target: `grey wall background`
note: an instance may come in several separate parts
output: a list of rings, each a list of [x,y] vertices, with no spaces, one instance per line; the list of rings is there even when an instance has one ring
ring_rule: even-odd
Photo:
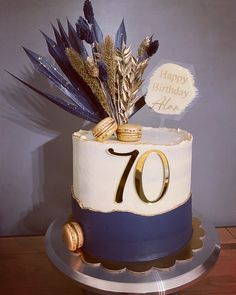
[[[148,74],[160,60],[164,59],[194,65],[198,86],[201,95],[198,101],[180,121],[166,121],[166,126],[187,129],[194,135],[192,180],[193,202],[195,208],[203,214],[216,225],[236,225],[236,113],[236,37],[236,0],[126,0],[116,1],[97,0],[93,2],[97,18],[104,32],[114,34],[123,16],[125,17],[129,40],[133,48],[137,47],[142,38],[153,33],[160,41],[160,51],[151,61]],[[0,170],[0,235],[43,233],[51,221],[70,207],[70,186],[72,182],[72,154],[71,133],[83,127],[84,122],[52,105],[15,81],[2,69],[6,69],[41,87],[50,89],[50,85],[37,74],[36,76],[20,45],[24,45],[42,55],[47,56],[46,45],[38,29],[53,37],[50,22],[55,24],[58,17],[65,25],[67,16],[73,24],[82,13],[82,1],[78,0],[37,0],[1,0],[0,23]],[[159,126],[159,118],[144,108],[133,120],[144,125]]]

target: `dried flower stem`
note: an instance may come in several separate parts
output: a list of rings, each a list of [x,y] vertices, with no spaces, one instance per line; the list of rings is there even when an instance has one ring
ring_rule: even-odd
[[[142,78],[143,74],[149,60],[139,60],[133,57],[131,52],[130,47],[123,46],[121,50],[116,51],[117,70],[116,83],[116,87],[117,103],[119,111],[119,119],[120,123],[127,123],[130,115],[135,103],[138,99],[137,95],[143,82]]]
[[[110,110],[108,106],[106,98],[102,90],[99,82],[97,78],[90,75],[87,70],[84,62],[80,55],[72,48],[66,48],[66,53],[70,62],[72,66],[81,78],[86,82],[98,99],[105,111],[110,115]]]
[[[92,60],[89,56],[85,62],[85,66],[88,73],[91,77],[93,77],[98,78],[99,76],[99,71],[98,67],[96,63],[94,63],[93,58]]]
[[[104,63],[106,64],[108,73],[108,85],[112,98],[116,97],[115,96],[115,84],[116,68],[115,55],[114,44],[112,38],[109,36],[107,36],[104,41],[104,42],[101,47],[101,57]]]

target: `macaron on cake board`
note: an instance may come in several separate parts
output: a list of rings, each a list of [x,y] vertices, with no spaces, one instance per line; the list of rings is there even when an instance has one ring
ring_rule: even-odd
[[[63,240],[69,251],[74,251],[82,247],[83,245],[83,235],[82,230],[78,223],[74,222],[69,222],[65,224],[63,228]]]

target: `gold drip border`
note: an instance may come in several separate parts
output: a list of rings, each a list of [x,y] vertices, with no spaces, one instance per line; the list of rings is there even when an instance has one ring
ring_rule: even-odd
[[[183,262],[192,259],[195,252],[201,250],[203,246],[203,240],[205,236],[205,232],[202,226],[201,220],[193,216],[192,221],[192,225],[193,231],[191,240],[180,250],[168,256],[159,259],[146,262],[130,263],[120,263],[102,260],[99,260],[89,255],[81,250],[77,251],[83,263],[95,266],[101,265],[105,270],[115,272],[120,272],[126,270],[141,273],[147,272],[153,268],[165,270],[175,266],[177,262]]]

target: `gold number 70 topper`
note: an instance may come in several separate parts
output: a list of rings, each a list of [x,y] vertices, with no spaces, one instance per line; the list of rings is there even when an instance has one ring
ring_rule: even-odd
[[[136,165],[135,172],[135,185],[136,191],[139,197],[142,201],[146,203],[153,204],[160,200],[164,196],[167,191],[169,184],[170,177],[170,173],[169,164],[167,158],[164,153],[159,150],[150,150],[141,155],[141,156],[138,160]],[[156,199],[152,201],[148,200],[144,192],[143,185],[142,175],[145,162],[149,155],[156,154],[160,159],[162,163],[163,173],[163,178],[161,191]],[[124,153],[120,153],[116,152],[111,148],[109,148],[108,151],[109,154],[117,156],[131,156],[122,175],[120,181],[116,194],[116,200],[115,198],[116,203],[123,203],[123,194],[126,182],[132,167],[134,164],[139,154],[139,150],[134,150],[130,152]]]

